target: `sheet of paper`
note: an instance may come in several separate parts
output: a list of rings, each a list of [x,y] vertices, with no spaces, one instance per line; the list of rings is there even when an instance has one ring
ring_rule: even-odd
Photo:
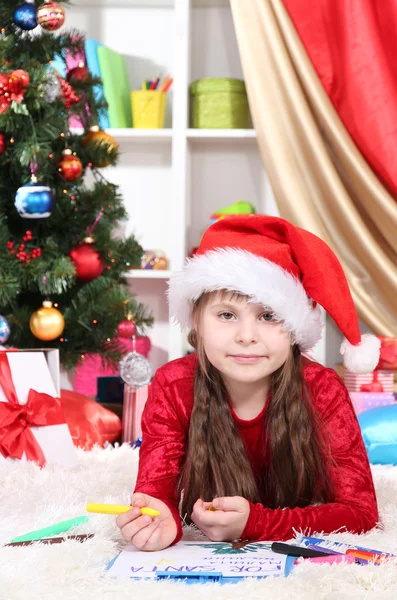
[[[198,572],[221,572],[224,577],[251,577],[284,576],[287,556],[271,552],[270,543],[264,542],[250,543],[241,548],[233,548],[232,543],[214,542],[180,542],[176,545],[158,552],[142,552],[128,545],[118,556],[109,569],[109,573],[121,576],[149,578],[154,580],[157,571],[188,573]]]

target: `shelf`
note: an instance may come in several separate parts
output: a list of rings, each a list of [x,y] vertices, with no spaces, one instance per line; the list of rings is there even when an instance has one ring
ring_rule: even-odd
[[[171,271],[167,270],[155,270],[147,269],[149,270],[141,269],[132,269],[123,275],[127,278],[140,279],[161,279],[165,280],[170,278]]]
[[[256,129],[199,129],[189,128],[186,133],[187,139],[193,143],[217,142],[222,141],[248,141],[246,142],[256,141]]]
[[[255,129],[199,129],[190,128],[186,130],[186,138],[194,143],[201,143],[207,141],[245,141],[256,140],[256,133]],[[104,130],[117,140],[121,141],[152,142],[168,143],[172,140],[173,132],[172,128],[158,129],[113,128]],[[82,135],[85,130],[72,127],[71,133],[78,135]]]
[[[97,7],[128,8],[165,8],[174,7],[174,0],[79,0],[79,7],[85,7],[83,6],[99,8]]]
[[[79,7],[85,7],[83,6],[99,8],[100,7],[125,8],[173,8],[175,5],[175,0],[79,0]],[[230,7],[230,0],[193,0],[193,7]]]
[[[170,142],[172,138],[172,129],[169,128],[165,129],[146,129],[124,128],[109,128],[104,131],[119,141],[146,142],[154,143],[152,142],[166,143]],[[71,128],[71,133],[78,135],[82,135],[84,131],[83,129]]]
[[[164,141],[171,140],[172,136],[172,129],[152,129],[118,128],[111,128],[105,130],[116,139],[130,140],[145,141],[145,140],[152,141]]]

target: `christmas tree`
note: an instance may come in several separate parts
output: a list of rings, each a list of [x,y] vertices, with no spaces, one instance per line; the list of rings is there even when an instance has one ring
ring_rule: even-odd
[[[119,189],[106,179],[106,166],[116,164],[118,146],[111,136],[97,127],[101,112],[107,107],[97,94],[100,80],[91,76],[84,64],[78,64],[63,77],[54,66],[70,57],[83,56],[85,38],[77,31],[58,30],[65,20],[65,2],[24,2],[10,0],[0,3],[0,342],[20,348],[50,347],[60,349],[61,363],[67,368],[73,368],[86,353],[98,353],[107,361],[113,363],[121,358],[123,351],[117,336],[117,327],[128,314],[131,324],[130,332],[136,327],[140,334],[153,320],[144,307],[133,298],[127,288],[125,274],[128,269],[140,266],[142,248],[133,236],[119,239],[115,234],[116,224],[128,218]],[[69,128],[72,116],[81,123],[81,131]]]

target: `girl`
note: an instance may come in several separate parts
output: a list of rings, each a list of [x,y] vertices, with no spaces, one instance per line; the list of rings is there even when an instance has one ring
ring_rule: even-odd
[[[293,537],[294,531],[327,532],[343,529],[363,533],[375,526],[379,517],[372,478],[361,434],[347,390],[335,372],[303,356],[321,339],[320,305],[324,307],[345,335],[341,350],[346,368],[359,373],[373,370],[379,360],[379,341],[373,336],[360,336],[358,320],[344,273],[335,255],[321,239],[279,218],[255,215],[224,219],[211,226],[204,235],[197,253],[171,280],[169,294],[171,312],[183,327],[190,328],[190,341],[197,352],[168,364],[157,370],[143,415],[139,470],[131,510],[116,519],[124,538],[142,551],[160,550],[180,540],[182,533],[181,518],[193,523],[212,540],[283,540]],[[160,510],[160,517],[140,516],[143,505]]]

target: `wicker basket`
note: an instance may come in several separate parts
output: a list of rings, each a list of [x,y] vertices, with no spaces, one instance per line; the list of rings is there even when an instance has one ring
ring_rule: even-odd
[[[218,128],[222,129],[235,128],[245,128],[249,127],[249,108],[245,85],[244,81],[235,79],[217,78],[206,78],[193,82],[190,87],[191,104],[192,128]]]

